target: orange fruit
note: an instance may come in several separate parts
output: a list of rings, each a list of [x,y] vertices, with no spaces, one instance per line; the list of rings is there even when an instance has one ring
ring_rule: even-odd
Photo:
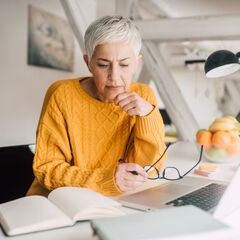
[[[240,138],[238,137],[232,137],[232,139],[231,143],[226,149],[229,154],[232,155],[236,154],[240,152]]]
[[[201,130],[199,130],[196,135],[196,142],[203,146],[204,149],[210,149],[212,145],[212,140],[211,142],[212,134],[210,131],[203,129]]]
[[[232,138],[230,133],[226,131],[218,131],[214,133],[212,137],[212,143],[215,147],[220,148],[226,149],[231,143],[232,139]]]

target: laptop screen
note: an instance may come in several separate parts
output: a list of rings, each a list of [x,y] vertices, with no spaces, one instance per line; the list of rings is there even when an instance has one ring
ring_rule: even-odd
[[[240,186],[240,168],[238,168],[233,178],[228,186],[217,207],[214,213],[214,217],[215,217],[220,220],[224,220],[224,218],[225,218],[238,210],[239,212],[239,217],[238,222],[240,222],[240,196],[239,192]]]

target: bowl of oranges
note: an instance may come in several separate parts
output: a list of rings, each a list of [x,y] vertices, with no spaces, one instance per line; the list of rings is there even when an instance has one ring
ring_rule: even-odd
[[[197,132],[196,137],[196,141],[199,146],[203,145],[203,154],[206,159],[212,162],[227,163],[234,159],[233,157],[238,154],[240,154],[240,124],[237,119],[232,116],[227,116],[214,120],[208,129],[201,129]]]

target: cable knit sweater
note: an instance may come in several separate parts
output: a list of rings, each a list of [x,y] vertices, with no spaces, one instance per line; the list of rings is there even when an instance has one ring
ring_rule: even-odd
[[[155,161],[165,149],[164,138],[164,131],[163,122],[156,104],[156,100],[150,88],[143,84],[137,83],[132,83],[130,91],[135,92],[155,106],[151,113],[143,117],[135,116],[131,117],[118,106],[113,103],[105,103],[93,98],[85,92],[80,83],[81,78],[78,79],[62,80],[55,83],[49,88],[45,98],[37,132],[36,151],[33,166],[34,173],[36,177],[27,195],[38,194],[46,195],[49,191],[62,186],[72,186],[87,187],[106,195],[116,195],[121,193],[115,182],[115,171],[120,159],[124,154],[127,143],[132,129],[134,138],[132,147],[127,157],[128,162],[135,162],[142,166],[149,165]],[[164,160],[158,165],[160,168]]]

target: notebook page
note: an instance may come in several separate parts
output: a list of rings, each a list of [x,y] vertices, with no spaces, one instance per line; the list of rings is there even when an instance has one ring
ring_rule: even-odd
[[[38,231],[60,227],[65,226],[69,226],[73,224],[73,221],[60,210],[50,202],[47,198],[40,196],[28,196],[30,197],[25,197],[15,200],[6,203],[0,204],[0,221],[5,231],[9,235],[13,235],[31,232]]]
[[[121,207],[121,204],[111,199],[91,190],[86,188],[72,187],[62,187],[53,191],[49,194],[48,199],[61,209],[70,217],[75,220],[83,220],[92,219],[96,217],[107,215],[121,215],[125,214],[116,207]]]

